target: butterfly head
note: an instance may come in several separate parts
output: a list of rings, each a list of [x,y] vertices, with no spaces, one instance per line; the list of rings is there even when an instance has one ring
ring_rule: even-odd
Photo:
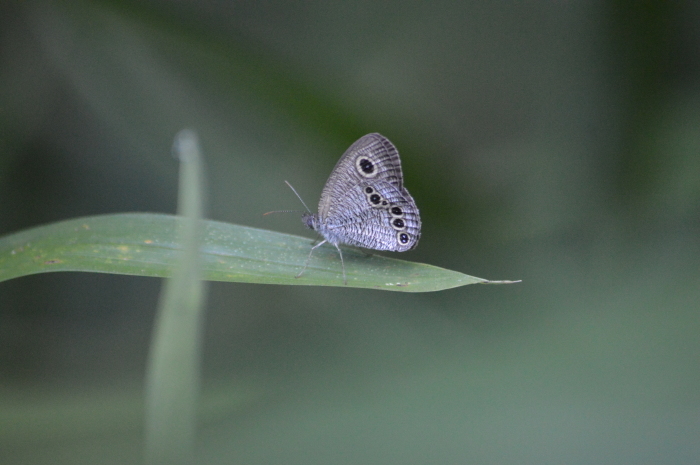
[[[308,228],[314,230],[318,230],[318,220],[317,215],[313,214],[314,213],[307,212],[302,215],[302,221],[306,226]]]

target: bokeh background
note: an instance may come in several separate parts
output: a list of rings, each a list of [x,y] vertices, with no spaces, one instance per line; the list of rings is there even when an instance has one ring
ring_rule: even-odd
[[[429,263],[489,279],[522,279],[524,283],[506,286],[472,286],[425,295],[347,289],[211,283],[206,319],[199,463],[292,464],[619,464],[700,463],[700,3],[632,0],[516,2],[390,1],[183,1],[3,2],[0,8],[0,234],[79,216],[130,211],[175,212],[178,165],[169,153],[175,133],[186,126],[198,131],[208,163],[208,212],[212,219],[309,236],[295,214],[262,217],[264,211],[301,208],[283,180],[290,181],[310,205],[315,205],[327,176],[346,147],[367,132],[381,132],[401,151],[406,184],[421,210],[424,231],[418,249],[395,257]],[[59,272],[0,283],[0,461],[4,463],[138,463],[142,450],[143,379],[160,281],[148,278]]]

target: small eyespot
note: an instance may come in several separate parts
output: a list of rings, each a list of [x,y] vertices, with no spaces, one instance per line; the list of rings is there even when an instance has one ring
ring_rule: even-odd
[[[399,229],[403,229],[405,226],[405,224],[403,220],[398,218],[392,221],[392,225],[396,228]]]
[[[404,233],[399,233],[398,236],[399,242],[403,244],[407,244],[409,242],[409,238],[408,234]]]
[[[371,194],[375,191],[374,190],[372,187],[368,186],[365,189],[365,193],[370,194]]]
[[[390,211],[393,216],[401,216],[403,213],[402,209],[399,207],[395,206],[391,208]]]
[[[382,205],[385,206],[389,205],[388,204],[388,203],[385,199],[383,202],[382,200]]]
[[[373,194],[369,196],[369,201],[375,205],[379,204],[381,201],[381,196],[377,194]]]

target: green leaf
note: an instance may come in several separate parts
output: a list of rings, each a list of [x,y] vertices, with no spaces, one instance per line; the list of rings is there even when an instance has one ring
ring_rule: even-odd
[[[81,218],[50,224],[0,238],[0,281],[32,274],[60,271],[96,272],[158,277],[170,277],[181,247],[176,238],[176,226],[183,218],[164,214],[126,213]],[[205,232],[202,253],[204,280],[269,284],[343,286],[341,262],[334,247],[325,245],[316,250],[305,273],[299,278],[295,278],[305,263],[312,243],[312,239],[203,219]],[[349,287],[415,292],[437,291],[475,283],[509,283],[513,281],[490,281],[434,266],[372,255],[350,248],[343,248]]]

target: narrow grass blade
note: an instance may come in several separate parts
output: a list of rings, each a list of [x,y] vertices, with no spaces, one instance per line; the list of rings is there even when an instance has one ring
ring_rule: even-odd
[[[176,138],[174,150],[181,162],[178,210],[180,216],[174,236],[183,247],[173,258],[171,279],[165,280],[159,303],[146,373],[145,464],[185,464],[194,463],[194,454],[200,372],[200,352],[204,301],[206,291],[202,276],[201,256],[199,252],[203,237],[203,225],[201,221],[203,209],[202,165],[195,134],[183,130]]]

